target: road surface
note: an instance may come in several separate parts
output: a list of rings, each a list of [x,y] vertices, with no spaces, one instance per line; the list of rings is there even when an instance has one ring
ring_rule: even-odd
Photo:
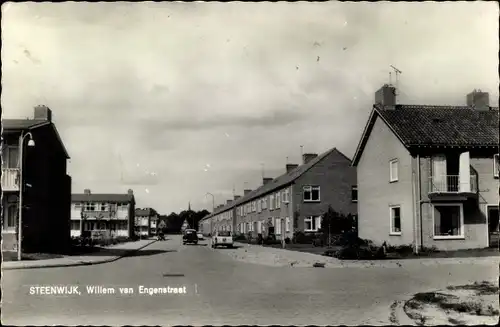
[[[204,242],[200,245],[181,245],[180,236],[169,236],[167,241],[157,242],[141,251],[137,256],[127,257],[112,263],[89,266],[4,271],[2,280],[3,288],[2,323],[8,325],[222,325],[280,325],[328,325],[389,324],[389,307],[393,301],[404,299],[414,293],[472,281],[493,280],[497,278],[497,265],[458,265],[424,266],[415,263],[415,268],[313,268],[271,267],[235,261],[223,253],[224,249],[213,250]],[[81,295],[30,295],[30,286],[78,285]],[[140,285],[147,287],[164,288],[186,288],[187,294],[138,294]],[[87,294],[86,286],[99,286],[115,289],[116,293],[103,295]],[[119,288],[133,288],[135,294],[120,294]]]

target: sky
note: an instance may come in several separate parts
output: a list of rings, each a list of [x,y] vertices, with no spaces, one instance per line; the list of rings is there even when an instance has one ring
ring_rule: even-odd
[[[343,2],[215,3],[150,2],[126,3],[40,3],[27,2],[2,4],[2,118],[32,118],[34,105],[45,105],[52,109],[54,122],[70,155],[68,172],[73,178],[73,193],[81,193],[87,188],[96,193],[124,193],[133,188],[138,207],[151,207],[164,214],[186,210],[189,202],[193,210],[212,209],[212,193],[216,205],[262,184],[262,177],[276,177],[284,173],[286,163],[301,163],[301,153],[322,153],[334,147],[352,158],[374,101],[374,94],[383,84],[396,81],[391,64],[403,72],[398,77],[399,104],[465,105],[465,95],[475,89],[490,92],[491,105],[498,105],[498,6],[496,2],[348,3]]]

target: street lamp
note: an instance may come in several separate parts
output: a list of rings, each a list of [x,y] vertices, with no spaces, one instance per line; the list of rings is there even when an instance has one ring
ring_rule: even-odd
[[[20,190],[19,195],[19,210],[18,243],[18,261],[21,261],[22,253],[22,249],[23,227],[22,229],[23,222],[22,217],[23,219],[23,196],[24,190],[23,169],[23,165],[24,161],[23,154],[24,142],[27,136],[29,139],[28,144],[27,142],[28,147],[35,147],[35,142],[30,131],[24,135],[21,135],[20,140],[20,147],[19,168],[20,172],[19,185]]]
[[[215,208],[215,196],[211,193],[207,192],[205,196],[209,195],[210,196],[212,197],[212,215],[214,214]],[[211,217],[210,220],[210,235],[212,235],[213,231],[213,217]]]

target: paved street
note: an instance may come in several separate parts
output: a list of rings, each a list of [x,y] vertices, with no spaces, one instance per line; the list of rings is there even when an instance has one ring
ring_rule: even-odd
[[[389,307],[394,300],[404,299],[414,293],[477,280],[497,280],[497,264],[456,265],[428,266],[416,264],[411,268],[340,268],[336,269],[316,268],[273,267],[240,262],[223,253],[224,249],[211,250],[208,246],[181,245],[180,236],[169,236],[169,241],[157,242],[143,250],[148,255],[127,257],[112,263],[89,266],[4,271],[2,280],[3,294],[2,321],[8,325],[75,325],[79,324],[102,325],[164,325],[187,324],[193,325],[210,324],[269,324],[324,325],[389,324]],[[80,285],[81,295],[29,295],[29,287],[39,285]],[[164,294],[151,296],[137,293],[140,285],[151,287],[179,287],[186,286],[187,294]],[[115,287],[117,292],[113,295],[87,295],[84,287],[93,285]],[[134,295],[120,295],[118,287],[131,287],[136,290]],[[162,251],[156,255],[152,250]]]

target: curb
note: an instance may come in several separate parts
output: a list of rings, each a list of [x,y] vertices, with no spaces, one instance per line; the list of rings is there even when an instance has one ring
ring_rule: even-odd
[[[140,247],[136,249],[132,249],[128,251],[122,255],[109,259],[100,260],[92,261],[79,261],[71,263],[47,264],[43,264],[30,266],[8,267],[1,266],[2,270],[14,270],[27,269],[48,268],[69,267],[94,265],[114,262],[122,258],[129,256],[133,253],[139,251],[152,244],[158,241],[154,240],[145,245]]]

